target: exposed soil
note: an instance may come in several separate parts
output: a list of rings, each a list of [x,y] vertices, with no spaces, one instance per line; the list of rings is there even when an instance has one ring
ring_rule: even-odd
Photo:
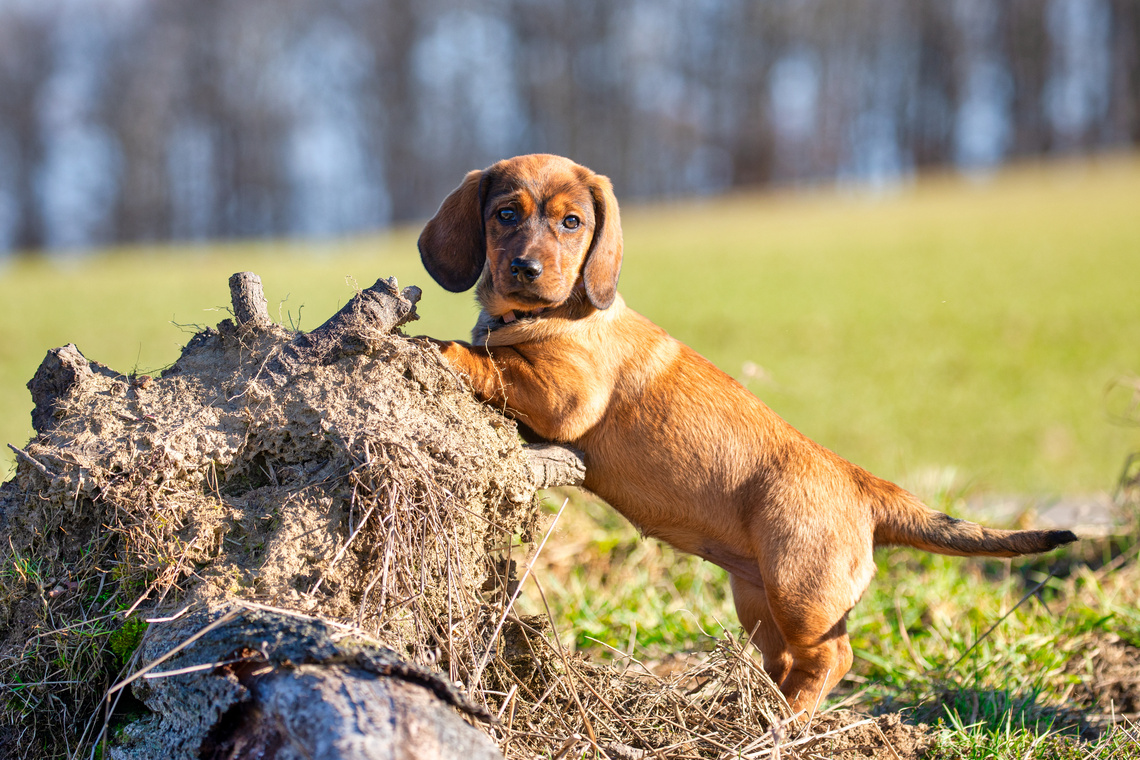
[[[356,617],[363,601],[351,592],[368,573],[379,540],[375,533],[360,538],[333,563],[334,554],[363,520],[362,498],[384,489],[411,490],[402,497],[429,499],[425,475],[455,503],[449,512],[462,567],[478,567],[487,550],[489,521],[518,531],[534,517],[520,445],[512,424],[473,400],[433,353],[395,336],[368,355],[351,356],[278,384],[261,369],[293,337],[279,328],[242,332],[223,322],[222,329],[197,335],[180,360],[160,378],[129,378],[101,368],[87,374],[56,407],[56,423],[29,444],[26,452],[55,475],[49,478],[22,462],[14,486],[5,490],[11,550],[59,563],[48,582],[84,583],[71,561],[98,540],[123,581],[163,574],[180,585],[179,602],[234,596],[345,618]],[[470,590],[485,582],[485,573],[462,580]],[[415,578],[414,590],[423,591],[422,578]]]
[[[493,560],[507,545],[529,536],[536,514],[532,477],[513,423],[477,402],[430,347],[392,334],[354,334],[351,351],[285,362],[298,337],[274,325],[238,326],[229,320],[192,338],[178,361],[158,378],[127,376],[85,359],[73,346],[52,351],[32,385],[39,396],[53,399],[36,408],[38,435],[21,451],[16,478],[0,487],[0,563],[0,667],[5,682],[26,683],[22,701],[8,701],[2,722],[26,729],[19,751],[27,756],[51,756],[61,735],[74,747],[82,720],[138,643],[114,636],[127,616],[162,617],[182,608],[207,608],[224,600],[246,600],[348,623],[420,664],[442,667],[452,681],[466,673],[486,634],[487,601],[502,595]]]
[[[1106,635],[1092,640],[1084,650],[1075,654],[1069,662],[1069,671],[1080,679],[1074,688],[1071,697],[1074,708],[1085,712],[1085,719],[1094,726],[1103,724],[1111,720],[1113,716],[1136,720],[1140,719],[1140,649],[1114,635]]]
[[[925,757],[936,741],[926,724],[912,725],[903,721],[898,713],[872,717],[849,711],[842,710],[820,716],[813,723],[812,732],[816,737],[796,748],[802,757],[824,757],[840,759],[871,758],[878,760],[914,760]]]

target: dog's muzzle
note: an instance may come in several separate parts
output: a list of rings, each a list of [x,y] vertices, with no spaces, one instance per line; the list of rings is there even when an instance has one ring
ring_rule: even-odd
[[[528,284],[533,282],[542,274],[543,270],[542,264],[536,260],[523,258],[519,257],[512,260],[510,268],[511,274],[521,283]]]

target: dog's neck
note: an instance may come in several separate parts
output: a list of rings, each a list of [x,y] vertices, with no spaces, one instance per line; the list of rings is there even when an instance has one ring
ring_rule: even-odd
[[[531,323],[535,320],[548,318],[581,319],[597,311],[586,296],[584,288],[580,286],[575,288],[570,297],[561,303],[550,307],[544,307],[526,311],[517,309],[500,314],[492,314],[483,298],[476,297],[482,307],[472,334],[473,343],[477,345],[485,345],[491,332],[513,325],[522,325]]]

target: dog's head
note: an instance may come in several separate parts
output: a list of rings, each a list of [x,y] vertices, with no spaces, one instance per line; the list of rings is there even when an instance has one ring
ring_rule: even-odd
[[[595,308],[606,309],[614,302],[622,256],[622,237],[617,203],[609,179],[560,156],[537,154],[503,160],[482,171],[472,171],[445,200],[420,235],[418,245],[425,268],[445,289],[455,292],[467,290],[479,281],[478,298],[487,312],[495,316],[557,307],[581,291]]]

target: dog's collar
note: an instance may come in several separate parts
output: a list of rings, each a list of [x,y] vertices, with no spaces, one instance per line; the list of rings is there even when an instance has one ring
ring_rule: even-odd
[[[512,323],[519,319],[538,316],[545,311],[547,307],[543,307],[528,312],[524,311],[512,310],[501,316],[498,319],[503,325]]]
[[[482,345],[486,343],[491,333],[526,319],[536,317],[552,308],[544,307],[530,311],[512,310],[501,316],[493,316],[485,310],[481,311],[472,333],[473,342],[478,345]]]

